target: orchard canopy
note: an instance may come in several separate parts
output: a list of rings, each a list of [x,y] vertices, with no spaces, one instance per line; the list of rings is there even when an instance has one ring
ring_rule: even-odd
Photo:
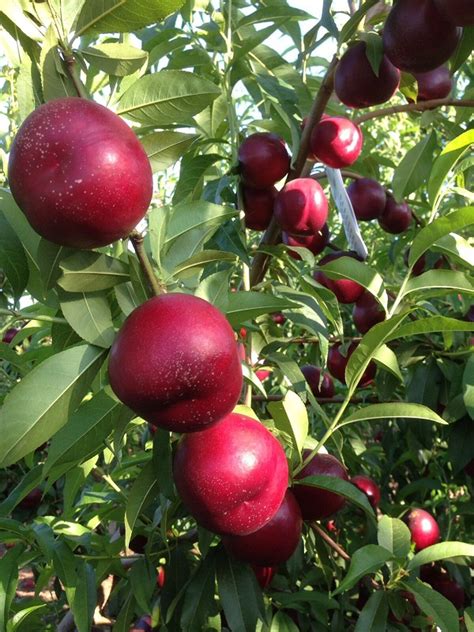
[[[463,0],[0,0],[0,632],[160,630],[164,632],[341,632],[474,631],[474,342],[473,223],[474,1]]]

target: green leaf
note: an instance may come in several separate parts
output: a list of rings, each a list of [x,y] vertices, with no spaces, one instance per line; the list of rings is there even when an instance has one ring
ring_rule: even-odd
[[[110,256],[90,251],[80,251],[60,262],[60,267],[62,274],[57,284],[68,292],[90,292],[99,291],[113,287],[118,284],[129,281],[129,266],[123,262]]]
[[[37,465],[27,472],[19,481],[14,488],[10,491],[8,495],[0,504],[0,516],[4,517],[11,513],[16,506],[35,488],[39,486],[43,479],[43,465]]]
[[[228,293],[230,278],[232,271],[229,269],[213,273],[202,280],[195,292],[195,296],[202,298],[207,301],[216,306],[223,311],[225,311],[227,304]]]
[[[91,344],[106,348],[109,348],[113,343],[115,336],[110,306],[106,296],[99,293],[69,293],[61,290],[60,295],[60,301],[61,309],[67,321],[74,331],[83,339]]]
[[[295,624],[291,618],[282,611],[280,609],[273,617],[270,628],[270,632],[298,632],[299,628]]]
[[[220,94],[220,88],[207,79],[188,72],[171,70],[165,70],[151,75],[146,75],[137,80],[123,95],[120,100],[120,109],[117,113],[140,123],[157,127],[175,123],[182,124],[192,124],[192,117],[211,104]]]
[[[296,306],[292,301],[264,293],[251,291],[247,292],[241,292],[229,293],[226,312],[226,316],[234,328],[241,326],[248,320],[253,320],[259,315],[277,312]]]
[[[426,564],[437,561],[459,557],[470,557],[474,558],[474,544],[470,544],[456,541],[446,541],[428,547],[417,553],[410,561],[408,565],[408,570],[412,570]]]
[[[464,620],[467,630],[467,632],[474,632],[474,607],[470,607],[465,609],[464,614]]]
[[[81,50],[81,53],[91,64],[107,74],[121,77],[132,74],[140,69],[148,61],[148,53],[140,49],[125,43],[102,43]]]
[[[4,273],[10,284],[15,298],[17,299],[21,296],[27,285],[29,276],[29,271],[27,258],[21,242],[7,220],[4,214],[0,210],[0,268]]]
[[[104,358],[104,350],[93,346],[83,345],[68,349],[49,358],[33,369],[8,395],[0,412],[0,426],[2,430],[2,450],[0,467],[11,465],[41,445],[57,432],[67,421],[70,413],[76,409],[89,387],[92,380]]]
[[[366,0],[362,5],[351,17],[344,25],[341,30],[339,36],[339,41],[338,39],[339,46],[347,41],[357,32],[358,26],[369,10],[371,8],[376,4],[378,0]]]
[[[18,567],[19,559],[25,548],[20,545],[16,545],[15,547],[7,551],[3,557],[0,566],[0,630],[6,630],[11,606],[15,597],[18,578]]]
[[[28,607],[24,608],[20,611],[14,614],[10,621],[10,627],[8,628],[8,632],[14,632],[22,627],[26,620],[31,615],[37,613],[38,610],[47,608],[47,603],[35,605]]]
[[[202,183],[205,174],[208,169],[217,162],[222,161],[223,157],[218,154],[208,154],[196,156],[188,153],[182,160],[180,170],[180,177],[176,186],[173,198],[173,204],[177,204],[185,202],[188,198],[199,197],[200,192],[199,188]]]
[[[257,586],[255,575],[249,565],[234,561],[227,553],[225,549],[221,549],[217,558],[216,570],[217,574],[218,593],[230,629],[234,632],[255,632],[257,621],[260,617],[263,621],[263,603],[261,593]]]
[[[142,137],[141,141],[149,159],[154,173],[162,171],[170,167],[184,155],[192,143],[198,136],[171,130],[169,131],[156,132]]]
[[[392,181],[393,192],[396,199],[401,200],[407,195],[417,190],[425,181],[429,177],[431,170],[434,151],[436,147],[436,134],[432,132],[426,136],[407,152],[395,171]]]
[[[462,31],[461,40],[450,59],[451,74],[454,74],[470,56],[474,47],[474,27],[464,27]]]
[[[462,385],[463,399],[466,409],[471,419],[474,419],[474,356],[471,355],[466,364],[463,374],[463,381]]]
[[[140,473],[134,482],[129,492],[125,512],[125,544],[128,548],[135,524],[141,513],[157,496],[159,492],[159,485],[157,480],[153,462],[149,461],[142,469]]]
[[[387,595],[384,591],[380,590],[373,593],[363,608],[357,620],[354,632],[379,632],[386,629],[387,620],[389,609]]]
[[[474,331],[474,327],[473,323],[458,320],[451,318],[440,316],[434,316],[403,324],[387,336],[387,342],[400,338],[416,335],[432,333],[455,332],[467,332]]]
[[[179,278],[185,278],[194,275],[196,272],[210,263],[221,262],[235,263],[238,257],[233,253],[226,252],[221,250],[205,250],[198,253],[176,266],[171,276]]]
[[[145,612],[151,612],[151,602],[156,583],[156,568],[147,558],[143,558],[136,561],[128,573],[130,580],[134,597],[139,607]]]
[[[44,100],[49,101],[54,99],[72,96],[77,97],[77,92],[73,82],[70,76],[66,71],[63,61],[59,54],[59,45],[57,33],[51,24],[46,33],[42,45],[41,51],[40,64]]]
[[[302,10],[284,5],[274,5],[270,7],[262,7],[240,19],[236,27],[237,30],[250,25],[282,19],[286,21],[291,20],[306,20],[311,19],[311,15]]]
[[[350,589],[363,577],[378,570],[387,562],[393,558],[392,553],[383,547],[374,544],[370,544],[357,549],[352,556],[348,572],[336,590],[331,594],[334,596]]]
[[[428,191],[429,199],[432,205],[436,207],[436,202],[440,194],[441,188],[446,178],[451,170],[468,150],[474,142],[474,129],[470,129],[449,142],[435,161],[433,166],[428,184]]]
[[[214,549],[202,560],[187,586],[183,602],[183,607],[181,617],[181,621],[182,629],[191,632],[199,632],[206,628],[205,624],[211,611],[213,610],[216,567],[217,555]]]
[[[445,216],[437,218],[431,223],[424,227],[417,233],[409,252],[408,264],[411,268],[421,256],[435,244],[439,240],[449,234],[460,230],[474,224],[474,206],[458,209]]]
[[[457,611],[451,602],[439,593],[427,585],[418,580],[414,582],[401,582],[401,586],[413,594],[419,608],[436,623],[437,627],[443,632],[459,632],[459,623]]]
[[[466,275],[459,271],[438,269],[440,270],[431,270],[409,280],[404,289],[403,296],[416,292],[422,292],[429,295],[437,295],[441,293],[463,292],[470,293],[474,293],[474,284]]]
[[[432,423],[447,424],[436,412],[425,406],[416,403],[392,402],[391,403],[375,404],[364,407],[352,413],[338,424],[337,428],[353,423],[361,421],[370,421],[382,419],[386,420],[399,418],[408,419],[424,420]]]
[[[229,206],[218,205],[200,200],[177,205],[171,208],[170,217],[166,233],[166,238],[163,246],[167,248],[177,240],[183,237],[189,232],[198,229],[207,229],[211,226],[217,226],[234,217],[237,213],[236,209]]]
[[[396,354],[386,345],[381,345],[374,354],[374,361],[388,371],[393,375],[401,382],[403,382],[403,377],[401,373]]]
[[[378,544],[392,553],[396,559],[406,558],[410,551],[411,543],[411,536],[410,531],[405,523],[401,520],[384,515],[378,523],[378,532],[377,534]]]
[[[291,438],[296,453],[301,454],[308,432],[308,417],[306,407],[300,397],[292,391],[288,391],[280,402],[270,402],[267,406],[268,411],[274,420],[276,428],[288,434]]]
[[[373,509],[368,500],[367,496],[354,485],[347,481],[332,476],[318,475],[293,480],[295,485],[305,485],[327,490],[342,496],[364,511],[369,519],[373,522],[375,521],[374,513]]]

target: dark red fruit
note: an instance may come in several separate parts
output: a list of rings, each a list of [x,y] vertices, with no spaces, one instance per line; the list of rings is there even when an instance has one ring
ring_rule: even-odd
[[[338,64],[335,75],[335,92],[339,99],[346,105],[353,108],[363,108],[384,103],[390,99],[398,88],[400,81],[400,72],[384,54],[376,76],[367,57],[365,42],[359,42],[346,51]]]
[[[9,163],[9,182],[15,200],[32,226],[40,235],[57,244],[78,248],[93,248],[109,244],[128,235],[145,214],[152,196],[152,171],[145,151],[130,127],[117,115],[103,106],[86,99],[68,97],[50,101],[33,111],[22,124],[13,142]]]
[[[474,478],[474,457],[464,468],[464,472],[469,476]]]
[[[458,610],[464,607],[465,599],[464,589],[455,581],[449,577],[448,573],[444,572],[439,566],[434,564],[430,565],[423,565],[420,569],[420,578],[422,581],[430,584],[432,588],[441,594],[452,603]]]
[[[300,508],[292,492],[288,490],[278,510],[271,520],[261,528],[251,534],[242,536],[223,536],[222,540],[225,547],[236,559],[253,564],[266,567],[280,564],[288,560],[297,548],[301,538],[302,520]]]
[[[293,486],[293,492],[300,506],[302,514],[304,520],[317,520],[325,518],[339,511],[345,505],[345,498],[333,492],[302,484]],[[331,455],[325,454],[317,454],[296,476],[296,480],[300,480],[306,477],[323,475],[336,477],[347,481],[348,477],[346,469],[338,459]],[[310,450],[303,450],[303,459],[307,458],[311,452]]]
[[[286,321],[287,320],[286,316],[282,313],[278,312],[271,315],[272,320],[275,324],[279,325],[283,325]]]
[[[421,275],[425,271],[426,261],[426,256],[423,254],[415,263],[412,269],[412,275],[417,276]],[[409,250],[406,250],[404,256],[404,261],[406,266],[408,266],[409,254]]]
[[[316,281],[330,290],[335,294],[338,301],[345,304],[353,303],[359,299],[364,292],[364,287],[352,280],[348,279],[330,279],[322,270],[318,270],[313,274]],[[329,254],[325,256],[318,262],[318,266],[323,266],[342,257],[350,257],[358,259],[356,253],[343,251]]]
[[[386,190],[377,181],[367,178],[362,178],[353,181],[346,190],[351,201],[356,217],[359,221],[367,221],[375,219],[382,213],[385,207],[387,200]]]
[[[356,161],[360,154],[362,149],[363,139],[362,133],[359,127],[349,119],[341,117],[331,117],[327,116],[320,121],[315,127],[312,132],[310,142],[310,150],[313,157],[328,166],[337,169],[341,169],[351,165]]]
[[[312,392],[316,398],[332,398],[335,392],[333,380],[327,373],[324,373],[321,381],[320,381],[322,370],[313,365],[305,365],[300,368],[305,377]]]
[[[336,343],[329,349],[327,365],[328,369],[332,376],[340,380],[344,384],[346,383],[345,378],[345,370],[350,357],[357,347],[359,343],[353,342],[349,345],[346,357],[340,351],[341,343]],[[376,371],[376,367],[375,363],[371,361],[362,376],[358,386],[363,387],[367,386],[372,381],[375,376]]]
[[[387,194],[387,203],[382,213],[378,219],[379,224],[384,231],[393,234],[399,234],[405,232],[409,227],[412,222],[413,218],[411,209],[405,201],[398,203],[391,194]]]
[[[1,341],[7,344],[10,344],[20,330],[16,328],[8,328],[4,333]]]
[[[435,4],[441,14],[455,25],[460,26],[470,26],[474,25],[474,3],[470,0],[435,0]]]
[[[112,388],[119,399],[146,420],[154,425],[174,431],[185,432],[199,430],[214,423],[232,410],[239,398],[242,385],[241,364],[233,331],[223,314],[209,303],[199,298],[187,294],[169,293],[150,299],[134,310],[124,323],[112,346],[109,362],[109,375]]]
[[[35,488],[27,494],[19,503],[18,506],[24,509],[37,509],[41,503],[42,499],[43,491],[39,488]]]
[[[445,66],[441,66],[430,71],[423,73],[416,73],[415,75],[418,85],[418,101],[426,101],[434,99],[441,99],[447,97],[450,93],[452,89],[452,79],[449,69]]]
[[[439,11],[434,0],[398,0],[392,9],[385,23],[383,34],[384,51],[390,60],[397,68],[412,73],[433,70],[447,61],[456,49],[460,36],[460,30],[445,18]]]
[[[306,248],[315,255],[319,254],[322,252],[329,242],[329,229],[327,224],[324,224],[323,228],[314,234],[305,236],[303,235],[292,235],[282,231],[282,242],[286,245],[294,247],[304,247]],[[301,259],[300,255],[294,251],[288,249],[288,254],[293,258],[299,260]]]
[[[313,235],[324,228],[328,215],[328,201],[320,184],[312,178],[298,178],[286,184],[276,197],[274,208],[274,216],[282,230],[294,235]]]
[[[290,159],[283,140],[275,134],[264,132],[252,134],[243,141],[238,150],[238,156],[241,178],[245,185],[259,189],[268,189],[287,175],[290,167]]]
[[[357,301],[354,306],[352,314],[355,327],[361,334],[365,334],[367,332],[375,325],[385,320],[385,312],[377,300],[369,292],[365,292]]]
[[[245,219],[245,224],[247,228],[261,231],[267,228],[273,216],[273,211],[274,203],[278,190],[274,187],[267,189],[254,189],[247,187],[242,187],[242,191]]]
[[[373,479],[367,476],[363,475],[357,475],[351,478],[351,482],[367,496],[370,503],[374,509],[379,505],[381,497],[380,489]]]
[[[252,568],[256,577],[257,581],[263,590],[268,587],[277,571],[277,567],[265,567],[254,565],[252,565]]]
[[[411,537],[412,541],[415,545],[415,549],[418,551],[437,543],[440,538],[440,532],[438,524],[432,515],[423,509],[412,509],[405,518],[405,520],[411,533]]]
[[[216,533],[236,535],[247,535],[264,526],[274,516],[281,504],[288,485],[288,468],[284,450],[272,434],[260,422],[240,414],[229,414],[218,423],[203,431],[185,435],[177,449],[173,467],[175,484],[184,503],[199,524]]]

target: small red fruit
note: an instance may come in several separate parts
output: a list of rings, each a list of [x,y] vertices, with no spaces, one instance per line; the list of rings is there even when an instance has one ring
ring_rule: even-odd
[[[360,221],[367,221],[375,219],[382,213],[385,207],[387,199],[386,191],[383,186],[376,181],[369,178],[360,178],[352,182],[347,189],[347,192],[352,204],[356,218]]]
[[[274,208],[274,216],[282,230],[294,235],[313,235],[324,228],[328,215],[328,201],[320,184],[312,178],[297,178],[286,184],[276,197]]]
[[[315,255],[319,254],[322,252],[329,242],[329,229],[327,224],[324,224],[323,228],[314,234],[305,236],[303,235],[292,235],[282,231],[282,242],[286,245],[294,247],[304,247],[306,248]],[[296,252],[288,249],[288,254],[293,258],[299,260],[301,259],[300,255]]]
[[[314,158],[320,160],[323,164],[336,169],[340,169],[352,165],[358,158],[362,150],[363,138],[360,128],[349,119],[341,117],[328,117],[322,119],[315,127],[312,132],[310,142],[310,150]]]
[[[280,312],[278,312],[271,315],[272,320],[275,324],[280,325],[284,325],[287,319],[285,315]]]
[[[474,5],[472,0],[435,0],[435,4],[441,14],[453,24],[459,26],[470,26],[474,25]]]
[[[348,346],[346,357],[340,351],[341,343],[335,343],[329,350],[327,363],[328,369],[332,376],[340,380],[344,384],[346,383],[345,378],[345,370],[350,357],[357,347],[359,343],[353,342]],[[376,371],[376,367],[375,363],[371,361],[366,370],[362,376],[358,386],[363,387],[367,386],[372,381],[375,376]]]
[[[233,331],[223,313],[206,301],[188,294],[169,293],[148,300],[133,311],[123,325],[112,346],[109,362],[109,375],[112,388],[121,401],[150,423],[176,432],[189,432],[199,430],[216,422],[233,409],[240,395],[242,384],[241,364]]]
[[[274,187],[267,189],[253,189],[249,187],[242,187],[243,202],[245,218],[245,224],[247,228],[260,231],[267,229],[273,216],[273,211],[274,203],[278,190]]]
[[[313,274],[316,281],[330,290],[335,294],[338,301],[345,304],[353,303],[359,299],[365,291],[363,286],[352,280],[348,279],[331,279],[325,274],[323,270],[318,270]],[[351,257],[358,260],[358,256],[352,252],[337,252],[326,255],[318,262],[318,266],[323,266],[342,257]]]
[[[257,189],[268,189],[287,175],[290,167],[290,159],[283,140],[275,134],[264,132],[262,133],[255,133],[246,138],[239,147],[238,156],[241,177],[244,184]]]
[[[260,529],[274,516],[281,504],[288,485],[288,468],[284,450],[275,437],[259,422],[246,416],[232,413],[221,419],[218,423],[203,431],[185,435],[177,448],[173,468],[175,484],[184,503],[199,524],[216,533],[236,535],[246,535]]]
[[[324,373],[321,381],[321,376],[322,370],[313,365],[305,365],[301,367],[301,371],[305,377],[312,392],[316,398],[332,398],[335,392],[333,380],[327,373]]]
[[[379,505],[381,497],[380,489],[373,479],[367,476],[363,475],[357,475],[351,478],[351,482],[367,496],[370,503],[374,509]]]
[[[164,587],[166,579],[166,575],[165,568],[164,566],[160,565],[157,575],[157,585],[160,590]]]
[[[398,203],[391,194],[387,194],[387,203],[382,213],[378,219],[379,224],[384,231],[393,234],[399,234],[405,232],[409,227],[412,222],[413,218],[411,209],[405,201]]]
[[[416,73],[415,75],[418,85],[418,101],[426,101],[434,99],[441,99],[447,97],[450,93],[452,89],[452,80],[449,68],[445,66],[441,66],[430,71],[423,73]]]
[[[8,328],[4,333],[1,341],[7,344],[10,344],[20,330],[16,328]]]
[[[296,484],[293,488],[293,492],[300,506],[302,514],[304,520],[317,520],[325,518],[341,510],[345,503],[345,498],[333,492],[303,484]],[[338,459],[331,455],[327,454],[317,454],[313,458],[295,477],[296,480],[300,480],[306,477],[320,475],[336,477],[347,481],[348,477],[346,469]],[[311,452],[310,450],[303,450],[303,460],[307,458]]]
[[[260,369],[255,372],[255,373],[258,379],[262,382],[266,380],[270,376],[271,372],[269,370],[261,369]]]
[[[265,567],[278,565],[288,560],[297,548],[301,538],[302,520],[300,508],[292,492],[288,490],[278,510],[271,520],[258,530],[248,535],[240,536],[223,536],[222,540],[225,547],[236,559]]]
[[[405,520],[411,533],[411,537],[412,541],[415,545],[415,549],[418,551],[437,543],[440,538],[440,530],[438,524],[433,516],[425,510],[416,508],[410,511]]]
[[[367,332],[375,325],[385,320],[385,312],[377,300],[376,300],[370,292],[365,292],[357,301],[354,306],[352,314],[355,327],[361,334],[365,334]]]
[[[384,103],[390,99],[398,88],[400,81],[400,72],[384,54],[376,75],[368,59],[365,42],[358,42],[346,51],[338,64],[335,75],[335,92],[339,99],[347,106],[353,108],[363,108]]]
[[[265,567],[254,565],[252,565],[252,568],[256,577],[257,581],[264,591],[270,584],[278,568],[269,566]]]

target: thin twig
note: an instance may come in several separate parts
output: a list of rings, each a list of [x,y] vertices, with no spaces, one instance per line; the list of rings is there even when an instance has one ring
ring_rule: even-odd
[[[338,544],[322,529],[315,523],[311,523],[311,527],[313,531],[321,537],[334,551],[339,555],[345,560],[350,562],[351,558],[342,547]]]
[[[69,75],[73,83],[78,96],[84,98],[90,98],[86,90],[84,85],[80,79],[79,75],[77,71],[77,63],[75,58],[72,54],[62,50],[62,55]]]
[[[157,295],[163,294],[166,290],[164,285],[157,277],[149,260],[144,247],[144,236],[139,231],[135,230],[129,236],[138,258],[143,271],[154,294]]]
[[[17,310],[12,310],[5,308],[0,308],[0,315],[8,316],[16,320],[34,320],[51,323],[67,324],[67,320],[63,318],[50,316],[41,314],[37,314],[25,311]]]
[[[354,119],[354,123],[360,124],[373,119],[388,116],[393,114],[410,112],[413,111],[423,111],[435,108],[447,106],[474,108],[474,100],[459,100],[446,98],[444,99],[438,99],[415,103],[411,103],[389,107],[365,113]]]

